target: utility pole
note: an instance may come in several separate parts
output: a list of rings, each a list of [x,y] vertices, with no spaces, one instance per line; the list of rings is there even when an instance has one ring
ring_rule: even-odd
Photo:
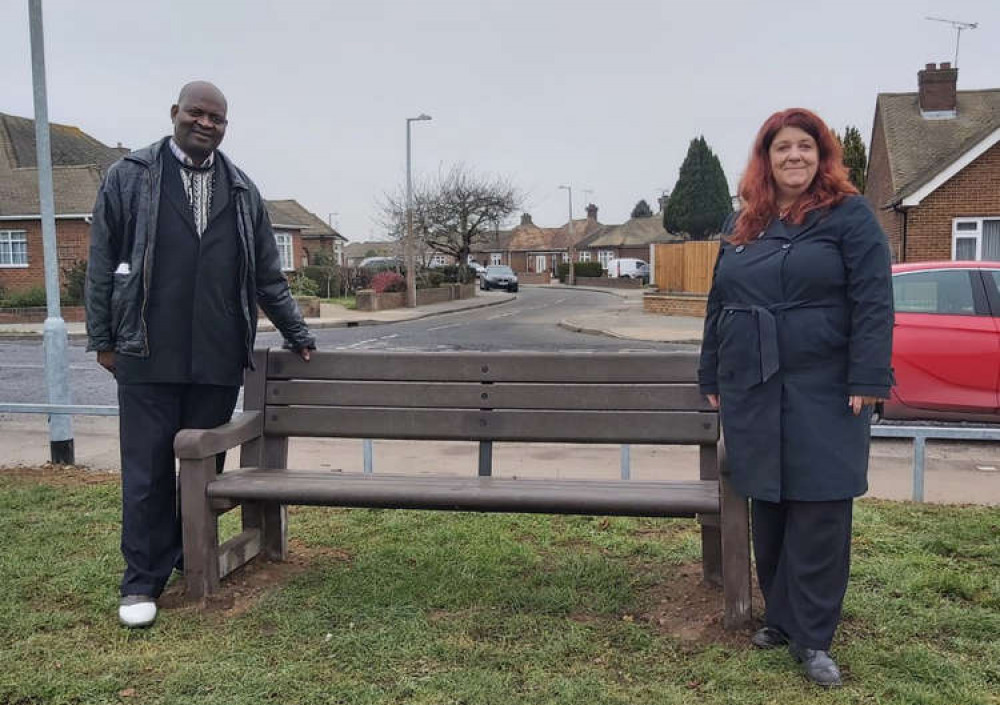
[[[421,113],[417,118],[406,118],[406,224],[405,247],[407,298],[407,307],[415,308],[417,304],[415,271],[416,266],[413,236],[411,161],[411,123],[417,121],[428,121],[432,119],[429,115]]]
[[[572,198],[572,189],[571,185],[560,185],[559,188],[567,190],[568,194],[568,212],[569,218],[567,226],[567,230],[569,241],[569,265],[568,282],[571,286],[575,285],[575,241],[573,237],[573,221]]]
[[[71,403],[68,378],[67,351],[68,339],[66,325],[61,315],[58,256],[55,227],[50,134],[48,118],[41,0],[28,0],[36,140],[36,154],[38,174],[40,211],[43,241],[47,316],[44,324],[43,343],[48,400],[50,405],[67,405]],[[69,414],[55,413],[49,416],[51,462],[55,464],[73,464],[75,460],[71,418]]]

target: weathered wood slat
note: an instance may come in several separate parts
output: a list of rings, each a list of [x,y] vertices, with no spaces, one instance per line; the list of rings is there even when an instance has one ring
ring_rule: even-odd
[[[689,383],[696,378],[698,356],[696,352],[615,353],[529,352],[480,353],[476,352],[397,352],[377,353],[358,351],[314,352],[309,363],[290,351],[271,351],[268,357],[268,379],[376,380],[473,382],[478,381],[532,382],[649,383]]]
[[[718,436],[718,421],[715,413],[689,412],[623,411],[614,413],[582,411],[510,410],[487,411],[458,409],[405,409],[350,407],[268,407],[266,411],[265,436],[292,436],[437,440],[471,440],[597,443],[691,444],[714,443]]]
[[[304,471],[247,469],[223,474],[207,488],[208,496],[294,504],[465,511],[644,516],[654,517],[685,516],[719,511],[719,483],[698,481],[682,482],[613,482],[519,479],[488,477],[459,477],[337,474]]]
[[[218,567],[220,579],[237,569],[259,554],[261,547],[261,532],[257,529],[247,529],[222,544],[218,550]]]
[[[514,383],[485,384],[473,382],[454,383],[446,382],[322,381],[294,381],[271,382],[267,388],[267,405],[308,405],[386,407],[599,410],[687,410],[712,411],[696,384],[662,384]]]

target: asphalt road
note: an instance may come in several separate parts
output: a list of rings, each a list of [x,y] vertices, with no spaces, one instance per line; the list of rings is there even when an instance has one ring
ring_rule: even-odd
[[[618,308],[623,304],[616,296],[600,292],[526,288],[510,303],[386,325],[320,329],[315,331],[320,350],[412,350],[429,351],[460,350],[621,351],[691,349],[685,346],[622,340],[573,332],[557,327],[558,320],[590,311]],[[44,403],[47,399],[44,381],[43,354],[40,340],[0,340],[0,401],[10,403]],[[112,377],[96,364],[94,353],[85,353],[85,341],[72,339],[68,350],[72,400],[76,404],[117,405],[116,390]],[[281,337],[274,332],[258,335],[258,346],[281,347]]]

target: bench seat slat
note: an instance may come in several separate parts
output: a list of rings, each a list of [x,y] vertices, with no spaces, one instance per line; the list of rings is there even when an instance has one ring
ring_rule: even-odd
[[[591,443],[684,444],[715,443],[718,437],[718,419],[716,413],[696,412],[623,411],[613,413],[594,411],[435,409],[343,407],[267,406],[264,435],[388,439],[562,442]]]
[[[697,384],[664,384],[508,383],[484,384],[475,382],[329,381],[295,381],[274,381],[267,386],[267,403],[273,405],[310,405],[388,407],[597,410],[689,410],[712,411],[706,399],[699,391]]]
[[[685,383],[697,379],[698,352],[609,353],[549,352],[480,353],[460,352],[393,352],[385,355],[362,351],[340,351],[330,354],[316,354],[308,363],[290,351],[271,351],[267,361],[268,379],[390,380],[409,381],[551,382],[632,383]]]
[[[323,505],[358,507],[496,512],[678,517],[719,512],[719,483],[712,481],[669,482],[618,482],[571,480],[546,480],[487,477],[455,477],[343,474],[314,471],[253,469],[225,472],[207,486],[209,498],[222,497],[247,501],[275,501],[287,504]]]

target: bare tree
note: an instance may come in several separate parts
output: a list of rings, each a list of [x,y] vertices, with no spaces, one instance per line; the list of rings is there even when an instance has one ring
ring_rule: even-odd
[[[435,252],[455,257],[461,269],[466,269],[471,246],[485,240],[495,227],[520,209],[524,197],[506,178],[478,174],[465,165],[459,164],[429,180],[414,185],[412,202],[414,238]],[[386,195],[380,205],[387,229],[395,237],[405,237],[406,208],[405,195]]]

